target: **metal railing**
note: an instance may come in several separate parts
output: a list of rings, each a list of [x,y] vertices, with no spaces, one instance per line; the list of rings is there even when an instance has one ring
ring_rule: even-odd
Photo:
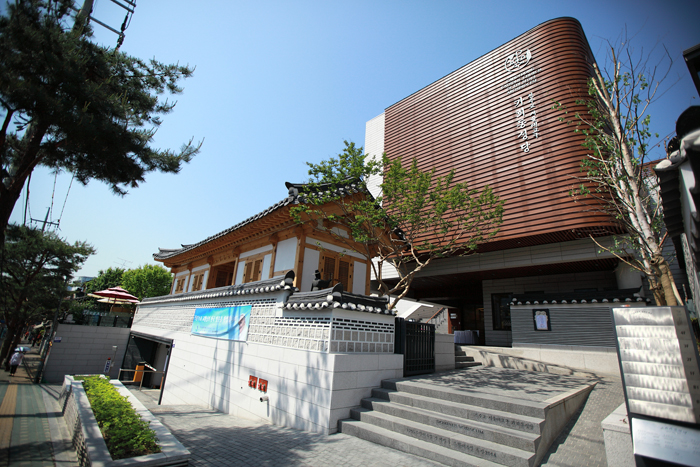
[[[408,322],[401,318],[395,318],[395,349],[394,353],[404,355],[404,376],[410,376],[422,374],[435,373],[435,325],[426,323]]]

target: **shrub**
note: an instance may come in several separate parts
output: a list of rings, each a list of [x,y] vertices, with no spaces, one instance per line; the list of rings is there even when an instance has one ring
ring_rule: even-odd
[[[161,452],[160,448],[157,444],[157,438],[154,431],[149,428],[149,423],[141,419],[140,415],[136,413],[126,397],[121,395],[107,379],[100,376],[84,377],[83,384],[94,414],[110,453],[114,460]]]

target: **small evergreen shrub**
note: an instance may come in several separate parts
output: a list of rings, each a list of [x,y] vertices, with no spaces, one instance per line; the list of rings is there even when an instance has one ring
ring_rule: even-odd
[[[144,421],[135,411],[125,396],[121,396],[108,380],[100,376],[90,376],[83,379],[83,384],[94,414],[110,453],[114,460],[151,454],[160,452],[161,448],[157,444],[158,440],[153,430],[149,428],[149,422]]]

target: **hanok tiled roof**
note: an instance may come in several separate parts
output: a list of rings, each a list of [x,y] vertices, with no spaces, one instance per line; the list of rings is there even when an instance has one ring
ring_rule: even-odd
[[[342,284],[338,284],[332,288],[324,289],[319,291],[303,292],[297,292],[288,297],[285,308],[289,310],[309,310],[332,309],[339,308],[356,311],[372,313],[392,315],[394,313],[387,309],[388,301],[388,297],[373,297],[345,292],[343,290]]]
[[[639,302],[650,303],[651,300],[640,296],[639,289],[627,289],[607,291],[575,292],[561,293],[545,293],[513,294],[511,305],[550,305],[583,304]]]
[[[196,243],[185,245],[178,249],[169,249],[159,248],[159,252],[152,254],[155,260],[163,261],[194,249],[223,237],[276,211],[290,204],[298,204],[304,202],[304,193],[308,193],[307,184],[285,182],[288,189],[288,196],[274,205],[251,217],[227,229]],[[367,192],[359,181],[353,181],[343,186],[330,190],[331,185],[320,185],[321,190],[315,189],[315,192],[322,193],[334,191],[342,195],[348,195],[360,192]]]
[[[297,290],[293,285],[295,275],[294,271],[289,271],[283,276],[279,276],[269,279],[242,284],[223,287],[193,292],[149,298],[145,298],[141,303],[145,305],[157,304],[171,302],[179,302],[206,299],[221,298],[245,295],[271,293],[275,293],[284,290],[293,292]]]

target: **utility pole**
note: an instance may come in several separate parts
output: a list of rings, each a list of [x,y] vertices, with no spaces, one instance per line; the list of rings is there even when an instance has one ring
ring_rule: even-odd
[[[109,0],[114,4],[124,9],[127,13],[119,31],[91,16],[92,10],[93,10],[94,0],[85,0],[80,10],[76,10],[77,14],[75,19],[74,30],[80,25],[85,24],[90,21],[93,21],[103,27],[113,32],[119,36],[116,49],[120,47],[123,42],[125,36],[124,31],[128,27],[130,15],[133,15],[136,5],[135,0]]]

